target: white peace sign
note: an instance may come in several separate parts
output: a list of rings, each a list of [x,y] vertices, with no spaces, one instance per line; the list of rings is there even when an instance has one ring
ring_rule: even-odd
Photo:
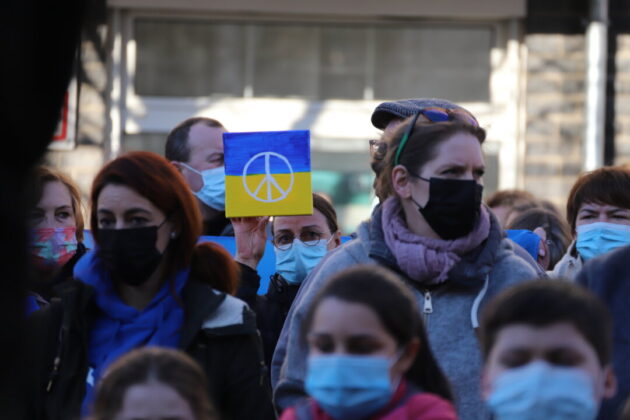
[[[287,197],[292,189],[294,181],[293,169],[290,163],[286,157],[280,154],[273,152],[263,152],[255,155],[247,162],[243,170],[243,184],[246,191],[251,197],[260,202],[270,203],[280,201]],[[265,161],[265,175],[263,179],[256,188],[254,192],[251,191],[246,181],[247,173],[249,166],[255,161],[264,157]],[[283,189],[274,178],[270,168],[270,163],[271,157],[279,159],[288,167],[290,176],[290,184],[286,190]],[[266,185],[266,198],[260,197],[261,189]],[[280,193],[280,197],[274,199],[272,187]]]

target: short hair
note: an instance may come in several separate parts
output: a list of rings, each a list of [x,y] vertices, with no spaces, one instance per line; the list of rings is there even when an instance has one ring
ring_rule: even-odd
[[[196,124],[200,123],[210,127],[225,128],[219,121],[211,118],[203,117],[192,117],[180,123],[171,130],[167,137],[165,148],[165,157],[170,161],[188,162],[190,159],[190,148],[188,144],[188,141],[190,130]]]
[[[510,288],[500,294],[484,309],[480,326],[480,339],[483,356],[486,361],[501,330],[515,324],[525,324],[540,328],[563,322],[571,324],[593,348],[602,366],[606,366],[611,362],[612,344],[612,318],[607,308],[597,297],[581,287],[566,280],[560,279],[552,280],[537,280],[526,282]]]
[[[331,202],[323,196],[317,193],[313,193],[313,208],[323,214],[326,220],[328,226],[330,230],[331,234],[335,234],[339,229],[336,212]],[[272,221],[271,229],[273,234],[273,223]]]
[[[512,207],[527,204],[537,205],[538,203],[534,195],[527,191],[515,189],[510,189],[506,190],[495,191],[486,201],[487,206],[492,208],[494,207],[505,206]]]
[[[400,348],[416,338],[420,341],[420,349],[412,366],[406,374],[406,378],[424,391],[436,394],[450,401],[453,399],[449,383],[436,361],[431,350],[426,332],[414,295],[398,276],[386,268],[375,265],[360,265],[341,271],[328,281],[315,297],[309,307],[301,326],[301,339],[304,343],[312,326],[317,308],[326,298],[335,298],[347,302],[365,305],[375,312],[385,329],[394,339]]]
[[[45,184],[49,182],[60,182],[67,188],[71,197],[72,207],[75,219],[76,229],[76,238],[79,242],[83,241],[84,222],[82,200],[80,190],[71,178],[65,174],[55,169],[45,166],[40,166],[34,169],[34,175],[35,205],[41,200]]]
[[[567,203],[567,220],[573,232],[575,231],[577,215],[582,205],[590,203],[604,204],[616,206],[623,208],[630,209],[630,169],[623,166],[617,166],[613,167],[604,167],[582,175],[577,180],[570,191]]]
[[[418,171],[428,162],[435,158],[436,150],[441,143],[457,133],[466,133],[472,135],[482,144],[485,139],[486,134],[483,128],[458,119],[441,122],[432,122],[428,120],[421,114],[414,127],[413,132],[408,139],[403,151],[399,157],[399,164],[403,166],[409,171]],[[414,117],[411,117],[397,127],[391,134],[385,133],[381,139],[382,143],[387,145],[387,150],[382,163],[377,166],[377,178],[375,182],[375,193],[378,198],[383,201],[394,194],[391,177],[392,170],[396,165],[394,161],[398,148]]]
[[[553,269],[555,265],[563,256],[570,244],[572,237],[570,229],[566,221],[553,212],[541,207],[530,209],[516,216],[505,229],[524,229],[532,231],[539,227],[545,230],[550,257],[550,265],[549,269]]]
[[[110,420],[115,418],[122,408],[127,391],[133,386],[148,383],[160,383],[170,387],[187,402],[196,420],[214,420],[219,418],[209,399],[207,378],[199,365],[187,355],[177,350],[153,347],[147,347],[134,350],[123,356],[110,366],[98,386],[95,398],[92,420]]]

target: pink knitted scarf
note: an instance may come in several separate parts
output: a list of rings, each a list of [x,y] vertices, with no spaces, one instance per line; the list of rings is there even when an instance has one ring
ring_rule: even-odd
[[[471,251],[477,247],[488,237],[490,230],[490,217],[486,208],[482,205],[479,217],[472,232],[466,236],[452,240],[434,239],[416,235],[408,229],[399,199],[391,196],[383,204],[382,221],[385,243],[393,254],[400,269],[413,280],[426,285],[438,284],[447,280],[449,271],[460,261],[461,256]]]

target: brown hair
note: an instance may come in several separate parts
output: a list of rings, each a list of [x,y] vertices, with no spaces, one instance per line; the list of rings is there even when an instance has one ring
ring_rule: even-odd
[[[612,346],[612,319],[607,308],[597,297],[581,287],[563,279],[553,281],[545,280],[536,280],[523,283],[512,287],[501,293],[487,305],[483,312],[480,327],[480,342],[484,359],[488,358],[501,329],[517,324],[525,324],[540,328],[563,322],[571,324],[593,348],[602,366],[606,366],[611,362]]]
[[[110,420],[115,418],[122,408],[128,389],[135,385],[150,383],[161,383],[174,389],[188,404],[196,420],[218,420],[218,416],[208,397],[208,385],[206,376],[198,364],[184,353],[175,350],[153,347],[146,347],[129,352],[113,363],[98,386],[95,398],[92,420]]]
[[[531,203],[534,206],[538,205],[538,202],[534,196],[534,195],[527,191],[515,189],[509,189],[507,190],[503,190],[497,191],[490,196],[486,201],[487,206],[491,208],[502,206],[513,207]]]
[[[128,153],[108,163],[97,175],[94,181],[91,194],[91,208],[90,221],[95,242],[99,242],[99,228],[97,220],[97,205],[99,196],[103,188],[109,184],[125,185],[149,200],[164,213],[178,230],[179,234],[171,240],[165,255],[166,260],[165,277],[171,276],[176,272],[189,266],[191,267],[191,276],[227,293],[234,293],[238,280],[238,268],[230,256],[218,245],[206,243],[195,246],[202,231],[202,220],[199,208],[182,175],[164,158],[154,153],[140,151]],[[212,261],[217,265],[213,266],[206,261]]]
[[[437,147],[444,141],[456,134],[462,132],[470,134],[476,137],[481,145],[484,141],[486,133],[484,129],[459,120],[455,120],[444,122],[429,122],[421,115],[416,124],[399,158],[399,164],[404,166],[409,171],[419,171],[428,162],[435,158]],[[397,127],[390,136],[385,133],[382,140],[387,146],[387,151],[379,170],[375,184],[376,195],[382,201],[394,194],[391,177],[396,153],[402,138],[411,123],[412,117]]]
[[[185,120],[172,129],[168,135],[165,147],[165,157],[170,161],[188,162],[190,159],[190,148],[188,144],[188,139],[191,127],[199,123],[210,127],[225,128],[219,121],[211,118],[203,117],[194,117]]]
[[[398,348],[403,348],[416,337],[420,342],[420,349],[411,367],[405,374],[406,379],[426,392],[433,393],[453,402],[453,397],[449,383],[436,361],[429,345],[427,334],[418,309],[416,300],[411,292],[394,273],[387,269],[376,265],[360,265],[342,271],[331,278],[317,294],[309,307],[301,326],[300,339],[305,342],[312,326],[317,309],[323,301],[329,298],[335,298],[350,303],[362,304],[374,311],[384,327],[397,343]]]
[[[331,202],[318,193],[313,193],[313,205],[314,209],[318,210],[325,218],[331,234],[335,234],[339,230],[336,212]],[[271,226],[271,230],[273,234],[273,221]]]
[[[614,167],[604,167],[585,174],[579,177],[571,189],[567,202],[567,220],[573,232],[575,231],[577,215],[581,207],[585,204],[592,203],[612,205],[627,209],[630,209],[630,169],[626,167],[618,166]]]
[[[571,242],[571,234],[570,229],[566,221],[553,212],[540,207],[528,210],[515,217],[505,229],[524,229],[532,231],[540,226],[546,233],[546,238],[550,256],[549,260],[550,264],[548,268],[551,271],[555,265],[563,256]]]
[[[75,219],[76,227],[76,237],[79,242],[83,241],[84,221],[81,194],[77,186],[71,178],[58,170],[44,166],[35,167],[34,175],[35,203],[39,202],[42,197],[45,183],[58,181],[59,182],[66,186],[71,197],[72,207]]]

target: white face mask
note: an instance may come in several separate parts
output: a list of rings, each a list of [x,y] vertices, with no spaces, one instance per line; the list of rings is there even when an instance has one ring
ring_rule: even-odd
[[[198,199],[211,208],[221,211],[225,211],[225,167],[223,166],[202,171],[197,170],[184,163],[180,162],[180,165],[201,176],[203,181],[203,185],[199,191],[193,192]]]

